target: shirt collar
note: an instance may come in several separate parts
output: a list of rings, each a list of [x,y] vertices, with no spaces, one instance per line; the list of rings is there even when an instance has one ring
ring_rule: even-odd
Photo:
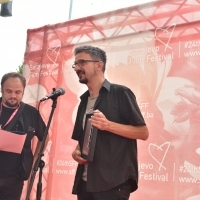
[[[107,79],[105,79],[102,86],[100,90],[100,94],[103,88],[104,88],[109,92],[110,92],[110,88],[111,84]],[[84,98],[89,98],[87,97],[91,94],[89,94],[89,90],[88,90],[80,96],[81,100],[86,99]]]
[[[106,88],[109,92],[110,90],[111,83],[110,85],[110,83],[106,78],[103,84],[102,89],[103,87]]]

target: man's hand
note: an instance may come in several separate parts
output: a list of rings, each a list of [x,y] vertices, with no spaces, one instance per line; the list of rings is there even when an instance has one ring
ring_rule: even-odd
[[[98,110],[95,110],[93,115],[91,116],[90,121],[92,125],[101,130],[108,130],[109,122],[103,113]]]
[[[83,164],[87,163],[87,160],[83,159],[81,156],[81,151],[79,149],[75,149],[75,150],[72,154],[73,159],[79,163],[79,164]]]

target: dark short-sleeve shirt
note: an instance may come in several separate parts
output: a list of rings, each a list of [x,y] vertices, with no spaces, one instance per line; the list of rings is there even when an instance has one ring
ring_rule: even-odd
[[[87,190],[91,192],[96,192],[105,191],[115,187],[119,185],[129,179],[132,181],[132,191],[137,190],[138,174],[137,151],[137,141],[134,139],[129,139],[115,134],[107,131],[98,130],[93,161],[88,163],[87,182]],[[105,115],[108,120],[121,124],[134,126],[145,125],[145,123],[138,106],[136,100],[135,96],[132,91],[128,88],[122,85],[112,84],[105,80],[95,104],[94,109],[98,109]],[[80,145],[82,148],[83,134],[82,122],[89,94],[89,93],[88,91],[82,95],[80,104],[78,108],[77,117],[75,123],[74,130],[72,135],[72,139],[78,140]],[[73,191],[74,194],[78,193],[78,184],[82,176],[83,169],[83,165],[79,165],[77,171],[74,184]]]
[[[16,122],[8,131],[15,132],[23,132],[27,133],[27,134],[24,146],[21,154],[19,154],[8,152],[0,151],[0,177],[4,178],[16,176],[19,177],[24,180],[28,179],[28,178],[30,174],[33,161],[33,156],[31,148],[31,141],[34,136],[36,136],[40,141],[43,139],[44,133],[46,126],[38,110],[35,108],[29,105],[22,102],[20,103],[24,105],[23,110],[20,115]],[[4,108],[3,109],[4,116],[3,120],[3,124],[5,124],[13,112],[12,109]],[[8,126],[5,126],[4,130],[8,130],[5,128]],[[1,100],[0,98],[0,102],[1,104]]]

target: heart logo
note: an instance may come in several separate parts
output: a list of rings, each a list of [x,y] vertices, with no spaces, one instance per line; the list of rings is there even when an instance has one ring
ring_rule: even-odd
[[[149,144],[148,149],[149,153],[154,160],[159,164],[159,172],[161,168],[165,169],[166,171],[166,169],[163,165],[163,163],[165,159],[167,153],[170,146],[170,142],[167,142],[163,143],[163,144],[159,146],[155,144],[151,143]]]
[[[46,54],[48,58],[53,64],[55,67],[59,54],[60,54],[60,50],[61,46],[59,44],[57,47],[53,48],[48,48],[46,52]],[[51,59],[54,58],[56,59]]]
[[[157,28],[155,31],[155,38],[163,44],[165,45],[165,52],[167,48],[168,48],[172,49],[173,48],[169,46],[169,43],[172,37],[174,30],[176,26],[177,25],[172,25],[166,28],[167,29]],[[166,43],[165,40],[164,39],[166,39],[167,37],[168,39]],[[161,39],[161,34],[162,36],[163,39]]]

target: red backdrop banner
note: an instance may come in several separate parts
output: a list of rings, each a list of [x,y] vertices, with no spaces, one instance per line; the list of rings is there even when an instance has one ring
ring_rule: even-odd
[[[24,73],[28,84],[25,92],[24,101],[32,105],[37,106],[39,100],[47,94],[51,93],[53,88],[65,88],[65,95],[59,97],[49,132],[50,137],[44,157],[45,165],[43,175],[43,188],[42,199],[51,200],[75,200],[76,196],[71,194],[72,187],[77,164],[70,156],[76,144],[71,138],[73,128],[80,96],[87,88],[79,83],[77,75],[71,67],[74,61],[73,51],[75,47],[85,44],[98,46],[107,52],[108,62],[106,68],[106,78],[112,82],[126,85],[135,93],[140,108],[150,131],[150,138],[146,141],[138,141],[139,177],[139,189],[131,195],[130,200],[158,199],[167,200],[200,200],[200,122],[200,71],[199,67],[200,53],[200,2],[195,0],[177,1],[161,1],[128,8],[53,25],[48,25],[40,28],[28,30],[27,35],[27,44],[24,59]],[[52,103],[51,99],[41,103],[40,111],[45,121],[48,121]],[[35,199],[36,186],[38,179],[37,174],[30,198]],[[23,198],[25,198],[27,183],[24,189]]]

